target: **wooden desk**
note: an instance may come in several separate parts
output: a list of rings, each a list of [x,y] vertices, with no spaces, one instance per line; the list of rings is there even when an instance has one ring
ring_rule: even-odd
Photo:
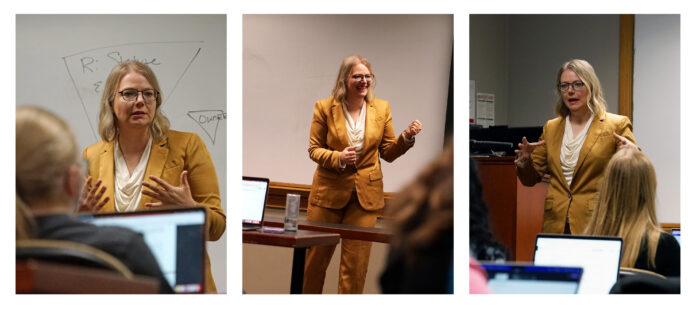
[[[75,294],[134,294],[138,293],[151,294],[159,293],[159,284],[156,279],[143,276],[136,276],[132,279],[127,279],[119,273],[101,269],[84,267],[30,259],[16,262],[16,294],[35,293],[41,293],[60,294],[64,293]]]
[[[482,158],[474,158],[478,165],[479,176],[482,185],[483,197],[489,209],[489,217],[492,233],[505,245],[511,250],[511,260],[531,262],[533,259],[536,236],[542,229],[545,197],[549,184],[548,178],[532,187],[523,186],[517,176],[513,157],[489,157]]]
[[[298,220],[298,229],[303,230],[320,232],[333,233],[339,234],[341,239],[361,240],[374,242],[389,243],[393,235],[390,231],[384,229],[363,227],[341,224],[318,222],[312,222],[304,220]],[[274,227],[284,227],[284,218],[272,217],[266,217],[264,220],[264,225]]]
[[[306,248],[314,246],[327,245],[334,245],[338,243],[341,235],[333,233],[318,232],[303,230],[299,230],[295,232],[274,233],[261,231],[243,231],[243,243],[257,244],[286,247],[294,248],[291,278],[291,283],[290,294],[302,294]]]

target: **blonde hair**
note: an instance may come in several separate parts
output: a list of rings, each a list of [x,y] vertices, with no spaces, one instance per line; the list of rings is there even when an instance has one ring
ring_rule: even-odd
[[[65,122],[48,111],[35,107],[19,107],[16,112],[16,203],[17,239],[31,237],[36,225],[29,210],[27,205],[38,201],[64,199],[62,187],[69,168],[78,162],[79,156],[75,139],[71,129]]]
[[[634,267],[638,256],[643,246],[647,250],[649,266],[655,267],[655,256],[660,235],[663,231],[658,224],[655,209],[656,186],[657,182],[654,167],[648,158],[641,152],[632,148],[624,148],[615,153],[607,165],[600,188],[599,201],[586,232],[590,235],[601,235],[618,236],[623,238],[623,243],[621,267]]]
[[[555,110],[557,115],[564,117],[568,116],[570,112],[567,106],[564,104],[561,92],[558,88],[558,83],[560,83],[561,76],[564,71],[569,70],[573,71],[587,87],[589,100],[588,101],[588,107],[595,115],[604,116],[606,112],[606,104],[600,82],[592,66],[587,61],[580,59],[574,59],[564,63],[559,69],[556,78],[557,84],[554,88],[557,98]]]
[[[333,98],[339,102],[344,103],[347,95],[347,88],[346,83],[350,77],[353,67],[358,64],[364,64],[373,76],[372,81],[368,89],[366,97],[367,102],[371,102],[375,99],[374,90],[376,80],[370,64],[368,60],[358,55],[354,55],[347,57],[343,60],[339,70],[335,85],[333,88],[331,93]]]
[[[111,141],[115,136],[118,131],[118,127],[116,117],[113,112],[112,106],[120,83],[123,77],[130,72],[134,72],[140,74],[146,78],[151,85],[159,94],[156,98],[156,109],[154,118],[150,126],[150,132],[154,141],[160,141],[167,137],[170,125],[169,119],[161,112],[162,96],[161,89],[154,73],[149,66],[138,61],[127,61],[119,64],[113,68],[106,81],[100,105],[99,122],[99,133],[103,141]]]

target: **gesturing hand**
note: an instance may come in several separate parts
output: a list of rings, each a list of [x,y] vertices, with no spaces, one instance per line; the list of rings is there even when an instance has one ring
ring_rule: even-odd
[[[89,212],[93,213],[97,212],[109,201],[109,197],[105,197],[102,199],[103,194],[105,193],[106,187],[102,185],[102,181],[100,178],[92,187],[92,177],[88,176],[86,180],[83,188],[83,192],[82,196],[79,200],[79,212]]]
[[[519,149],[514,151],[517,155],[517,157],[514,162],[515,163],[528,160],[530,157],[532,152],[534,151],[535,147],[540,146],[545,144],[544,140],[533,143],[529,143],[526,138],[527,137],[523,137],[522,142],[523,143],[518,143],[518,145]]]
[[[639,150],[637,146],[625,137],[621,136],[614,132],[613,135],[615,139],[619,142],[619,149],[627,148],[628,147],[636,149],[634,150]]]
[[[347,147],[341,152],[339,156],[341,163],[345,164],[346,165],[355,165],[356,162],[358,157],[356,151],[357,146],[351,146]]]
[[[410,139],[421,131],[422,127],[422,123],[418,120],[414,120],[407,128],[404,132],[406,138]]]
[[[183,171],[181,175],[180,185],[175,187],[158,177],[154,176],[149,176],[150,180],[154,181],[158,186],[147,182],[143,182],[142,185],[149,190],[143,190],[141,194],[149,196],[160,201],[161,202],[150,203],[146,203],[145,206],[150,207],[154,207],[168,205],[195,206],[196,203],[192,196],[189,184],[187,178],[187,171]]]

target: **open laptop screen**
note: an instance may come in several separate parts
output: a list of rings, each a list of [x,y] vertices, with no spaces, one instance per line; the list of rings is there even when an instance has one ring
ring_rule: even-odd
[[[546,266],[515,264],[482,264],[483,269],[487,272],[488,278],[488,286],[493,294],[573,294],[577,293],[583,270],[577,267]]]
[[[534,258],[534,264],[543,265],[550,265],[583,267],[583,274],[578,293],[583,294],[608,294],[618,277],[621,258],[622,239],[618,237],[602,237],[553,234],[537,234]]]
[[[266,178],[260,178],[244,176],[242,180],[242,220],[243,224],[261,224],[263,218],[269,184],[269,180]]]
[[[681,243],[681,235],[680,228],[673,228],[671,231],[672,236],[677,240],[680,245]]]
[[[205,208],[182,208],[175,209],[122,213],[111,213],[88,215],[81,215],[79,219],[100,226],[116,226],[128,228],[142,234],[145,241],[155,257],[166,279],[176,293],[196,293],[204,291],[205,275],[204,269],[205,239]]]

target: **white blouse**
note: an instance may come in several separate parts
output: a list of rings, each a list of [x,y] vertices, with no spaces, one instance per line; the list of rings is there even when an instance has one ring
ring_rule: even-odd
[[[364,140],[365,130],[366,106],[365,102],[363,102],[360,113],[357,119],[352,119],[352,118],[345,105],[346,104],[342,104],[343,109],[346,120],[346,125],[348,136],[350,146],[357,146],[355,152],[359,155],[362,149]],[[342,169],[346,166],[339,160],[339,164]]]
[[[586,138],[588,130],[594,118],[594,113],[586,124],[584,128],[577,136],[573,137],[573,130],[568,116],[566,116],[566,121],[561,150],[560,157],[561,166],[566,182],[570,186],[575,168],[579,157],[579,153]]]
[[[114,153],[115,181],[115,194],[114,192],[115,207],[117,212],[130,212],[135,211],[141,199],[142,183],[145,173],[151,150],[152,140],[152,136],[150,136],[148,143],[139,161],[132,174],[129,174],[128,166],[118,144],[118,139],[116,137]]]

